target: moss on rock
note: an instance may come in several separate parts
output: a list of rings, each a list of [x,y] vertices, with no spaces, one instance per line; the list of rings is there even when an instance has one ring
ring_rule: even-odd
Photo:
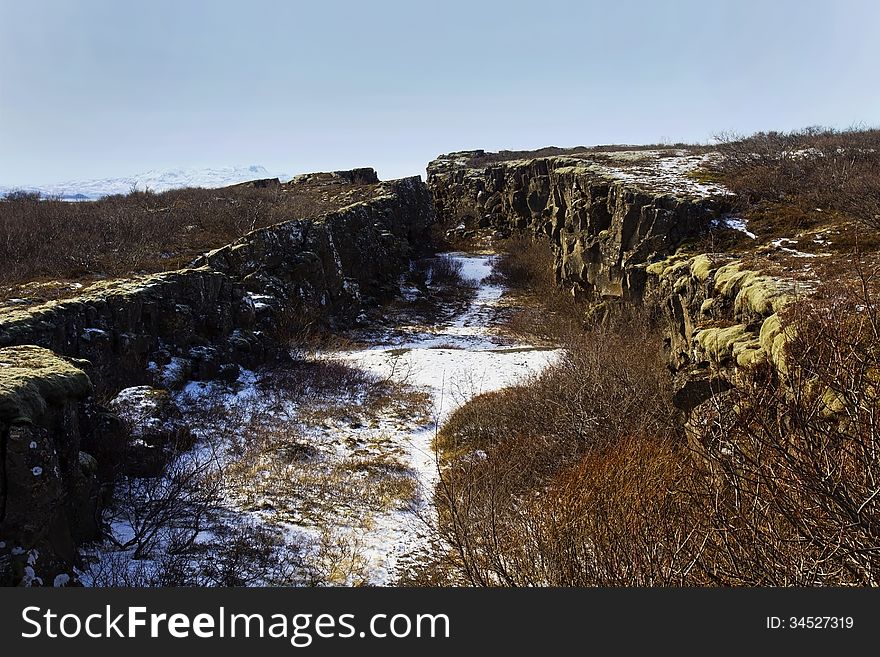
[[[714,270],[715,266],[711,259],[705,254],[700,254],[692,259],[690,262],[690,267],[691,275],[702,283],[708,279]]]
[[[0,422],[7,424],[33,424],[43,416],[50,405],[61,405],[69,401],[83,399],[92,393],[92,385],[87,375],[69,360],[60,357],[46,349],[30,345],[0,348]]]
[[[750,332],[745,324],[738,324],[729,327],[719,328],[706,328],[695,333],[694,339],[700,349],[710,361],[718,363],[728,360],[735,356],[735,350],[743,349],[742,345],[737,349],[738,343],[754,342],[754,335]]]

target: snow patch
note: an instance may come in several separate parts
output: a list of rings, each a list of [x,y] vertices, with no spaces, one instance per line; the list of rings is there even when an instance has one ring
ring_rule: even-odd
[[[727,216],[718,221],[718,224],[730,229],[738,231],[743,233],[752,239],[756,239],[757,235],[747,229],[747,221],[739,217]]]
[[[404,448],[404,462],[414,471],[420,493],[410,508],[395,510],[373,519],[372,529],[359,537],[369,564],[372,585],[388,585],[395,582],[401,558],[425,547],[432,537],[425,519],[431,512],[429,501],[438,480],[437,462],[432,443],[437,429],[455,409],[477,395],[513,385],[541,371],[561,356],[562,350],[547,350],[521,344],[509,345],[489,331],[490,320],[505,290],[502,286],[485,283],[493,271],[494,255],[447,254],[461,266],[461,276],[466,281],[479,286],[475,297],[466,311],[446,324],[429,327],[412,327],[411,333],[384,345],[330,354],[378,376],[423,389],[431,395],[433,424],[414,430],[402,427],[390,436]]]
[[[130,176],[80,181],[71,181],[39,185],[9,186],[0,186],[0,196],[19,189],[31,192],[40,192],[46,195],[81,200],[91,200],[114,194],[128,194],[133,188],[143,192],[148,189],[158,193],[173,189],[189,187],[218,188],[258,179],[275,178],[286,180],[290,177],[283,173],[274,173],[259,165],[207,168],[190,168],[156,169],[143,172]]]

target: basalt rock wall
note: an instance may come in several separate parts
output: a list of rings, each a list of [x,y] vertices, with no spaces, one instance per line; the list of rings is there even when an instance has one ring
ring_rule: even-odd
[[[97,474],[103,465],[94,457],[115,452],[109,442],[120,439],[117,420],[94,399],[111,397],[122,388],[143,384],[174,388],[189,379],[237,378],[239,366],[256,366],[286,352],[286,342],[307,324],[321,323],[332,328],[357,322],[364,309],[396,291],[397,280],[414,256],[429,246],[429,230],[435,215],[430,193],[419,177],[385,183],[374,198],[316,218],[296,219],[255,231],[196,260],[188,269],[95,284],[76,297],[32,307],[0,310],[0,584],[50,584],[74,581],[78,543],[99,534]]]
[[[647,264],[672,253],[681,242],[704,232],[722,208],[717,200],[656,193],[607,175],[586,161],[577,158],[555,157],[494,163],[481,167],[468,166],[469,159],[482,153],[477,151],[450,154],[433,161],[428,168],[428,184],[434,196],[440,220],[451,229],[492,228],[504,235],[517,230],[548,236],[553,250],[556,276],[560,284],[593,301],[614,300],[641,300],[645,290]]]
[[[557,283],[589,301],[593,312],[604,312],[621,303],[649,303],[660,310],[668,366],[676,381],[675,404],[688,416],[713,394],[733,384],[737,369],[766,360],[783,371],[785,333],[778,312],[801,292],[794,283],[751,270],[731,256],[678,250],[684,244],[708,232],[727,208],[725,197],[659,192],[634,180],[616,176],[584,159],[562,156],[495,162],[482,151],[463,151],[439,157],[428,166],[428,184],[434,197],[439,219],[447,230],[460,234],[487,228],[501,237],[516,232],[547,236],[552,250]]]

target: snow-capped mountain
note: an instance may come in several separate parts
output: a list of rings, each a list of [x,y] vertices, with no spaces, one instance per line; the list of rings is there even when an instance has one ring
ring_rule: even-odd
[[[183,168],[147,171],[136,175],[113,178],[69,182],[41,185],[5,186],[0,185],[0,195],[16,190],[37,191],[47,195],[80,200],[95,199],[112,194],[126,194],[134,188],[141,190],[149,189],[156,192],[185,187],[195,187],[216,188],[257,179],[278,177],[284,181],[290,177],[285,174],[271,172],[261,165],[253,165],[241,167],[197,168]]]

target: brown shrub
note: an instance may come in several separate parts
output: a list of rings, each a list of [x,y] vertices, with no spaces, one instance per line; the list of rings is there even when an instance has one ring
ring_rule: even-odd
[[[557,284],[554,272],[554,256],[548,240],[526,235],[516,235],[498,244],[500,253],[494,267],[494,274],[510,291],[517,300],[517,309],[506,318],[506,328],[514,334],[527,340],[562,342],[583,332],[581,318],[586,308]]]
[[[776,216],[786,214],[794,223],[793,228],[806,227],[827,219],[827,212],[836,212],[874,229],[880,228],[880,129],[851,129],[843,131],[814,127],[792,132],[761,132],[748,137],[724,134],[719,136],[717,149],[721,156],[710,171],[739,196],[744,210],[761,209],[765,215]]]
[[[453,549],[461,578],[477,585],[589,584],[611,583],[613,578],[592,579],[559,572],[549,564],[552,559],[563,559],[562,548],[547,532],[554,519],[547,515],[557,506],[570,477],[588,464],[607,460],[611,478],[632,475],[610,456],[621,446],[621,436],[633,436],[632,449],[643,454],[659,450],[675,435],[668,378],[661,364],[659,343],[645,334],[645,324],[633,321],[618,326],[592,329],[577,344],[572,344],[562,361],[526,384],[480,397],[454,412],[435,440],[444,466],[435,499],[439,512],[441,533]],[[607,538],[578,536],[569,549],[578,551],[586,543],[593,552]],[[620,527],[629,522],[624,516],[641,508],[630,499],[620,501]],[[661,504],[650,495],[667,495],[669,488],[657,491],[641,490],[637,494],[645,505]],[[570,512],[577,516],[580,504],[593,504],[590,500],[572,498]],[[659,574],[640,573],[645,581],[655,581]],[[600,493],[609,495],[614,486],[609,484]],[[656,477],[669,476],[657,470]],[[644,537],[654,530],[644,529]]]
[[[111,196],[92,202],[68,202],[27,194],[13,194],[0,201],[0,261],[4,262],[0,277],[0,284],[8,287],[36,280],[77,279],[128,275],[133,273],[162,271],[180,268],[202,253],[235,240],[251,230],[294,219],[314,216],[372,196],[375,185],[339,185],[316,187],[300,185],[267,188],[181,189],[157,194],[143,191]]]
[[[788,323],[795,328],[786,348],[786,373],[782,379],[755,371],[738,387],[705,408],[700,416],[705,457],[701,464],[704,477],[694,478],[696,498],[711,512],[712,531],[707,549],[712,558],[702,560],[698,566],[714,581],[721,584],[772,585],[878,585],[880,581],[880,488],[880,430],[877,419],[880,408],[880,316],[877,303],[878,279],[876,271],[863,274],[860,286],[837,286],[820,300],[798,304],[788,312]]]
[[[441,534],[449,549],[435,560],[455,570],[449,581],[483,585],[568,585],[877,586],[880,581],[880,373],[880,267],[870,268],[857,261],[847,283],[836,281],[784,313],[788,341],[783,371],[761,367],[738,372],[738,386],[703,403],[689,418],[690,441],[684,441],[669,404],[669,381],[647,323],[632,322],[587,331],[557,366],[521,386],[478,397],[453,413],[436,440],[442,470],[435,498]]]

